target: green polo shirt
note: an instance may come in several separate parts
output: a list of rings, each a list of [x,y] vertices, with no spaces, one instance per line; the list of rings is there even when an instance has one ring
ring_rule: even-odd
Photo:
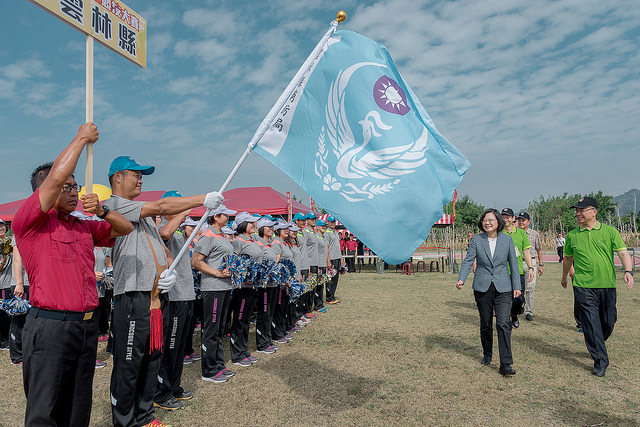
[[[507,232],[506,228],[502,231],[511,237],[516,250],[517,260],[518,260],[519,274],[522,275],[524,274],[523,263],[523,255],[524,251],[532,247],[530,243],[527,235],[525,231],[514,225],[511,232]]]
[[[614,263],[614,251],[621,251],[627,249],[618,231],[613,227],[597,222],[591,230],[581,226],[570,231],[567,235],[564,250],[565,255],[573,258],[573,263],[575,271],[573,286],[585,288],[616,288],[616,277]]]

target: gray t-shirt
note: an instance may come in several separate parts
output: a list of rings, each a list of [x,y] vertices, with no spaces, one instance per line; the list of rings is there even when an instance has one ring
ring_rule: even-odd
[[[29,282],[28,277],[26,273],[26,270],[23,265],[22,269],[23,285],[23,286],[27,287],[29,286]],[[11,279],[11,285],[12,287],[17,285],[16,280],[16,278],[14,274],[12,274]],[[16,237],[12,236],[12,243],[14,252],[14,254],[17,249],[15,238]],[[13,265],[12,267],[12,273],[13,271]]]
[[[176,283],[172,289],[168,292],[169,301],[191,301],[195,300],[194,280],[189,256],[186,253],[181,259],[179,263],[176,267],[177,278]],[[179,228],[172,235],[168,241],[165,241],[165,244],[173,255],[176,256],[186,242],[186,238]],[[162,228],[169,222],[163,219],[158,229]]]
[[[317,233],[316,236],[318,240],[318,267],[322,268],[326,268],[327,266],[327,243],[324,237]]]
[[[210,267],[217,270],[222,266],[224,257],[234,253],[233,245],[227,239],[220,231],[212,227],[210,227],[206,234],[201,237],[195,247],[194,252],[204,255],[203,261]],[[218,278],[202,272],[201,281],[201,291],[223,291],[232,289],[232,283],[231,278]]]
[[[106,260],[107,256],[111,256],[111,248],[99,247],[94,247],[94,253],[95,261],[94,272],[103,272],[106,266]],[[99,298],[103,298],[105,295],[103,287],[99,286],[100,281],[96,280],[97,289]]]
[[[336,231],[328,228],[324,235],[325,240],[328,244],[329,258],[331,260],[341,259],[341,254],[339,236]]]
[[[307,233],[305,233],[301,229],[297,234],[297,238],[300,251],[298,263],[299,263],[299,268],[303,270],[309,270],[310,266],[310,262],[308,254],[306,247],[307,243]]]
[[[286,260],[293,260],[293,253],[290,246],[278,238],[274,238],[271,243],[271,245],[276,255],[280,255],[279,261]]]
[[[262,262],[263,257],[264,253],[262,249],[258,244],[254,242],[249,238],[244,235],[238,235],[233,243],[234,252],[239,255],[248,255],[253,258],[257,262]],[[254,286],[248,283],[243,283],[242,286],[244,288],[249,288]]]
[[[4,267],[0,273],[0,289],[7,289],[11,288],[13,275],[13,253],[11,252],[5,256],[7,259]],[[12,235],[11,240],[11,248],[15,247],[15,239]]]
[[[142,208],[145,202],[128,200],[119,196],[112,195],[110,199],[106,200],[104,205],[119,213],[132,223],[134,230],[128,235],[117,237],[112,252],[112,261],[115,281],[114,290],[114,295],[119,295],[127,292],[140,291],[147,292],[151,291],[158,273],[154,259],[154,252],[160,265],[167,267],[164,246],[154,221],[150,218],[140,218]],[[149,239],[153,248],[153,253],[149,243]]]
[[[319,266],[319,240],[315,232],[312,228],[306,227],[303,234],[307,237],[306,242],[306,247],[310,266]]]
[[[296,268],[297,274],[296,278],[299,280],[300,278],[301,265],[300,262],[301,256],[301,252],[300,247],[296,245],[292,245],[290,248],[293,256],[293,261]]]

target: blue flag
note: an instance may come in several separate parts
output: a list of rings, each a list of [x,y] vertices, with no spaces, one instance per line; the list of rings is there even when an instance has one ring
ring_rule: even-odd
[[[432,226],[443,215],[442,207],[448,202],[470,164],[454,146],[442,136],[417,98],[402,78],[385,47],[354,32],[337,31],[323,43],[318,55],[306,61],[301,79],[290,84],[289,90],[275,107],[253,149],[283,171],[387,263],[396,264],[406,261],[426,238]]]

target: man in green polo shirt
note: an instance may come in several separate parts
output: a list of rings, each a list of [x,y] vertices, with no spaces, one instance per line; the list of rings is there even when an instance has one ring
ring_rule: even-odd
[[[500,212],[505,224],[503,232],[507,234],[512,238],[518,262],[521,286],[521,295],[513,300],[511,311],[511,321],[514,328],[519,328],[518,314],[522,314],[524,305],[525,281],[523,262],[523,256],[527,267],[528,281],[533,280],[533,276],[532,261],[530,251],[531,245],[525,231],[515,226],[515,214],[511,208],[505,208]]]
[[[594,198],[584,197],[573,207],[579,227],[567,233],[564,249],[563,270],[561,285],[567,288],[567,277],[573,264],[575,271],[573,281],[573,289],[587,348],[594,361],[593,375],[603,377],[609,362],[605,342],[612,332],[617,318],[616,301],[616,278],[613,251],[617,252],[625,271],[624,280],[630,290],[634,283],[631,258],[619,233],[614,227],[599,223],[596,218],[598,204]]]

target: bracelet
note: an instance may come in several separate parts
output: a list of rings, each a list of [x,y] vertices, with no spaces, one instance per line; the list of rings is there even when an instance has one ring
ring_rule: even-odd
[[[625,273],[629,273],[632,277],[634,276],[634,272],[632,271],[625,271]]]
[[[545,264],[541,263],[538,265],[542,267],[542,266]]]

